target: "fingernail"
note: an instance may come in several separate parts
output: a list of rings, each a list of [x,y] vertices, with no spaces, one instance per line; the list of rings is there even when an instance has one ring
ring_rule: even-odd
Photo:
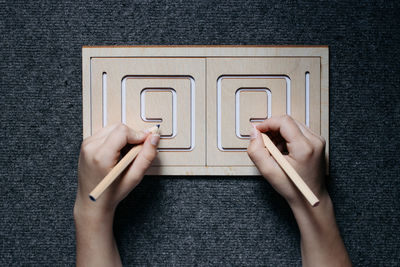
[[[256,139],[258,135],[258,131],[255,127],[254,124],[252,129],[251,127],[250,134],[250,138],[251,140]]]
[[[151,138],[151,143],[153,146],[157,146],[159,142],[160,139],[160,135],[158,134],[153,134]]]

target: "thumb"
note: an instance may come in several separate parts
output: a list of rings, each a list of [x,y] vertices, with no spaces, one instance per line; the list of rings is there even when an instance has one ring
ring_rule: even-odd
[[[263,176],[270,176],[272,168],[271,164],[274,163],[274,160],[269,152],[265,147],[260,131],[255,127],[251,128],[250,141],[248,148],[247,147],[247,152],[250,158]]]
[[[122,180],[120,185],[123,189],[124,193],[125,194],[129,193],[132,189],[138,185],[142,179],[146,171],[150,166],[157,154],[157,148],[160,138],[160,134],[150,134],[146,139],[141,150],[131,165],[127,170]]]

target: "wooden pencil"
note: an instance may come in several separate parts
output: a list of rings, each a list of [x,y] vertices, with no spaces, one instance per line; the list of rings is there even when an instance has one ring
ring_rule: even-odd
[[[90,192],[89,197],[92,201],[96,201],[101,195],[114,181],[126,168],[136,157],[141,150],[143,146],[142,144],[133,147],[114,167],[103,179],[94,189]],[[159,127],[159,125],[157,125],[147,130],[150,132],[154,134],[154,133],[158,133]]]
[[[319,204],[319,200],[307,185],[301,177],[292,166],[286,159],[275,145],[267,135],[263,133],[261,133],[264,143],[266,147],[272,156],[277,162],[283,170],[288,176],[298,189],[312,206],[314,207]]]

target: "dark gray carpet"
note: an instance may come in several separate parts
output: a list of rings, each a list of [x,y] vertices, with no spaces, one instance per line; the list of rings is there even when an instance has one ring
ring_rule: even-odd
[[[400,265],[399,210],[399,176],[400,66],[399,1],[312,1],[118,1],[0,1],[0,118],[1,128],[0,163],[0,197],[1,203],[0,226],[0,266],[70,266],[74,264],[75,254],[72,209],[76,190],[77,160],[81,138],[81,45],[192,44],[320,44],[330,45],[330,92],[331,174],[330,191],[335,204],[338,223],[351,257],[356,266],[396,266]],[[188,178],[149,177],[123,202],[118,211],[115,228],[123,260],[126,265],[246,265],[295,266],[301,264],[298,231],[288,207],[266,182],[259,178],[212,178],[206,177]]]

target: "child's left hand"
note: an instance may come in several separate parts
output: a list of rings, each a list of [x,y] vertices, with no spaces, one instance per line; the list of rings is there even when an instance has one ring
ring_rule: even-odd
[[[137,132],[122,123],[104,128],[92,136],[85,139],[82,144],[79,158],[78,177],[78,190],[74,209],[77,216],[84,214],[88,216],[100,216],[113,214],[118,203],[127,196],[128,193],[139,184],[145,172],[157,154],[157,146],[160,136],[157,134],[150,134],[142,131]],[[117,163],[120,157],[121,151],[127,144],[137,144],[145,142],[142,149],[134,161],[106,190],[99,199],[94,202],[89,199],[89,194],[95,187]]]

